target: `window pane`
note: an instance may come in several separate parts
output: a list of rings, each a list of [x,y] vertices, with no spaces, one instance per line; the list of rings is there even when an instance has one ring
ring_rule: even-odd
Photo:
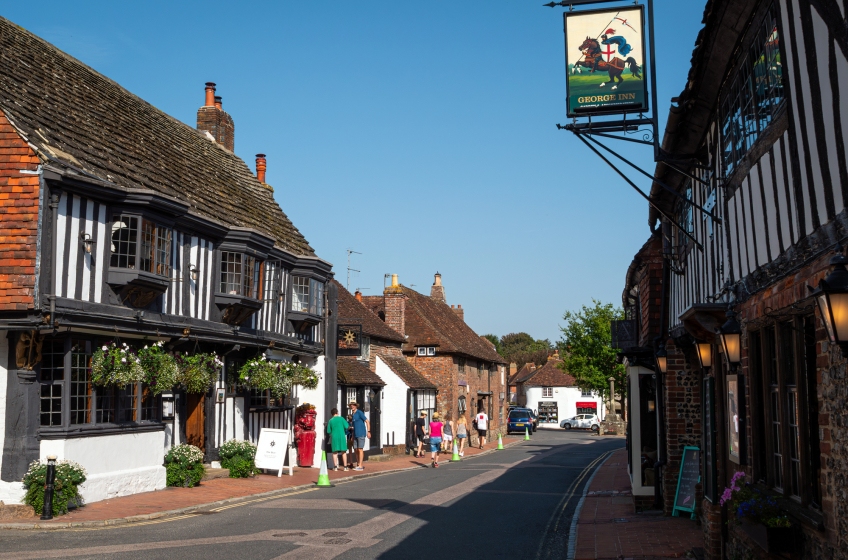
[[[147,384],[142,384],[141,400],[141,421],[159,421],[159,413],[161,409],[159,402],[159,398],[155,396]]]
[[[54,381],[60,381],[64,379],[64,348],[65,340],[48,339],[44,341],[42,348],[42,360],[40,370],[40,378],[42,383]]]
[[[222,252],[221,263],[221,292],[230,295],[241,295],[242,283],[242,253]]]
[[[155,273],[164,276],[170,276],[170,264],[172,229],[159,226],[157,227],[156,240],[155,265]]]
[[[136,257],[138,229],[138,218],[130,216],[120,216],[112,223],[111,260],[111,267],[134,269],[136,267]]]
[[[789,457],[790,461],[789,484],[789,493],[794,496],[800,497],[800,432],[798,422],[798,395],[797,391],[793,389],[787,393],[787,412],[786,419],[789,436]]]
[[[795,386],[797,377],[796,372],[796,359],[794,331],[792,322],[785,322],[780,325],[781,373],[785,384],[789,386]]]
[[[62,422],[61,416],[62,394],[62,386],[58,384],[45,384],[41,386],[40,407],[40,426],[61,426]]]
[[[142,220],[141,237],[141,246],[139,250],[139,269],[148,272],[153,272],[154,254],[155,226],[150,220]]]
[[[242,254],[244,265],[242,273],[242,285],[241,296],[256,298],[257,296],[255,290],[258,283],[258,278],[259,270],[256,266],[256,258]]]
[[[91,422],[91,404],[92,386],[89,376],[89,371],[91,352],[91,342],[73,339],[71,351],[70,407],[70,424],[87,424]]]
[[[783,465],[780,434],[781,429],[780,412],[780,402],[778,390],[775,386],[771,392],[770,412],[772,428],[771,432],[773,455],[773,464],[774,486],[777,488],[783,488]]]
[[[316,315],[323,315],[323,308],[324,304],[323,300],[324,288],[324,284],[316,280],[312,279],[310,281],[310,292],[311,296],[310,307],[310,313]]]
[[[119,395],[120,405],[119,409],[120,413],[119,420],[121,422],[137,422],[137,406],[138,384],[134,383],[126,386],[119,390]]]
[[[294,276],[293,279],[293,286],[292,311],[309,313],[309,279],[307,278]]]
[[[116,415],[115,411],[117,399],[116,394],[117,391],[115,387],[98,387],[96,398],[96,406],[95,423],[112,423],[116,422]]]

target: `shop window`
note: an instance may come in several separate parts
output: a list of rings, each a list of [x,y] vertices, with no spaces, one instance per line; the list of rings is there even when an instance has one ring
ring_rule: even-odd
[[[94,386],[90,379],[91,356],[96,345],[104,342],[73,338],[53,338],[45,341],[42,353],[42,361],[38,369],[38,381],[40,385],[40,426],[46,430],[88,427],[101,427],[134,425],[143,422],[159,422],[161,409],[161,399],[153,395],[147,384],[137,383],[122,388]],[[63,417],[63,411],[67,411],[67,418]]]
[[[749,334],[749,349],[753,404],[751,408],[753,425],[753,465],[755,478],[776,491],[804,504],[820,508],[819,472],[818,415],[815,393],[816,380],[815,349],[815,318],[810,316],[776,323]]]
[[[172,230],[141,217],[130,215],[118,215],[112,225],[111,248],[111,267],[138,270],[166,277],[170,276],[170,261]]]
[[[553,396],[553,387],[543,387],[542,390],[542,397],[545,398],[552,398]]]
[[[779,37],[776,5],[772,3],[759,21],[752,25],[745,40],[746,46],[741,48],[733,70],[726,81],[720,98],[720,126],[722,149],[722,161],[725,177],[729,177],[782,107],[786,97]]]
[[[260,263],[252,256],[242,253],[222,251],[221,255],[220,282],[220,290],[222,294],[258,299],[258,293],[260,270]]]

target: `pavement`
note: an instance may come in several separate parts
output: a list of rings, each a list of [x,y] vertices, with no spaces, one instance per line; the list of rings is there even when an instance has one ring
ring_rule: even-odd
[[[0,531],[0,560],[36,558],[85,558],[119,560],[179,558],[183,560],[233,557],[264,559],[421,559],[432,560],[433,555],[466,558],[518,558],[536,560],[565,560],[574,511],[596,466],[625,443],[619,438],[599,438],[586,432],[540,431],[529,441],[513,440],[505,450],[468,454],[458,463],[444,463],[437,469],[398,462],[405,470],[372,473],[343,480],[345,473],[333,473],[335,487],[321,490],[312,486],[271,495],[245,497],[220,506],[198,507],[192,512],[143,521],[93,527]],[[171,490],[151,494],[168,495]]]
[[[636,513],[630,489],[626,450],[622,449],[613,453],[597,469],[586,491],[578,518],[573,525],[576,530],[572,532],[574,560],[679,558],[687,556],[687,552],[704,545],[703,529],[687,517],[663,517],[660,512]]]
[[[189,513],[206,508],[224,505],[250,497],[259,498],[287,493],[313,487],[317,480],[319,469],[294,467],[292,475],[260,474],[250,478],[235,479],[229,478],[216,478],[204,481],[194,488],[180,488],[170,487],[162,490],[109,499],[88,504],[48,521],[42,521],[39,516],[20,518],[13,523],[0,523],[0,529],[58,529],[72,527],[95,527],[145,521]],[[346,481],[385,473],[427,467],[431,464],[429,451],[422,460],[404,454],[387,460],[363,462],[364,471],[328,471],[331,482]],[[467,458],[497,450],[496,441],[486,445],[483,449],[467,448],[464,453]],[[504,447],[516,444],[524,439],[518,436],[503,436]],[[448,462],[452,454],[442,454],[439,462]]]

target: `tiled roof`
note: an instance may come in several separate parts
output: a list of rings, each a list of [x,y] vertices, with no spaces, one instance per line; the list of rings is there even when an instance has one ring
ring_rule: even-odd
[[[545,365],[537,369],[524,380],[525,387],[530,386],[539,387],[537,386],[550,387],[576,387],[577,385],[575,378],[558,367],[563,361],[550,359]]]
[[[526,363],[525,365],[509,378],[508,383],[509,385],[520,383],[526,380],[535,370],[535,364],[531,363]]]
[[[437,386],[428,380],[421,374],[404,358],[384,356],[380,354],[379,358],[386,363],[389,368],[404,381],[409,388],[414,389],[437,389]]]
[[[362,303],[356,300],[355,296],[349,292],[337,281],[333,280],[338,289],[338,324],[361,324],[363,333],[373,338],[395,342],[404,342],[404,337],[392,329],[367,307]]]
[[[314,256],[313,250],[277,204],[270,189],[263,187],[242,160],[193,128],[173,118],[41,39],[0,16],[0,108],[19,131],[38,151],[43,160],[57,168],[74,172],[80,176],[102,180],[121,188],[151,190],[165,197],[189,203],[191,212],[229,225],[254,229],[274,239],[276,246],[292,254]]]
[[[386,383],[375,373],[370,370],[366,362],[362,362],[354,358],[344,357],[338,357],[337,362],[338,383],[349,385],[366,385],[373,386],[377,385],[382,386]]]

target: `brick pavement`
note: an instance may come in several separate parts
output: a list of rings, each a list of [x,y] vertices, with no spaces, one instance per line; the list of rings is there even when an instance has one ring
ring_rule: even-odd
[[[17,519],[15,523],[0,523],[0,528],[55,528],[72,524],[97,525],[139,521],[185,512],[185,510],[198,509],[225,501],[276,492],[281,493],[303,487],[312,487],[317,480],[319,468],[295,468],[292,476],[260,475],[245,479],[218,478],[204,481],[196,488],[168,488],[158,491],[142,493],[95,502],[48,521],[41,521],[37,516]],[[424,459],[416,459],[412,456],[402,455],[384,461],[365,461],[365,471],[329,471],[330,480],[350,479],[379,473],[430,466],[430,454],[426,453]],[[497,446],[497,441],[486,445],[484,450],[466,448],[465,458],[494,450]],[[504,446],[513,445],[524,439],[516,436],[504,436]],[[448,462],[451,454],[442,454],[440,462]]]
[[[703,547],[704,539],[702,529],[688,518],[675,518],[635,512],[627,466],[626,450],[622,449],[612,454],[606,462],[597,470],[584,501],[577,524],[577,540],[575,548],[575,560],[635,558],[674,558],[685,557],[687,552],[696,547]]]

